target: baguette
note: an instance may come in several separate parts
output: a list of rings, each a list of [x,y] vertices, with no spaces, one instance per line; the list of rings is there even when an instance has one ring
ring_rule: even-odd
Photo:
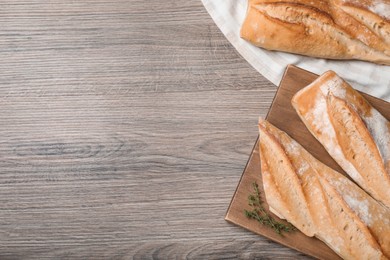
[[[255,45],[270,50],[275,50],[322,58],[335,59],[353,59],[369,61],[381,64],[390,65],[390,0],[365,0],[361,1],[349,0],[319,0],[315,1],[305,0],[249,0],[247,14],[241,28],[241,37]]]
[[[266,199],[271,209],[276,211],[278,215],[290,222],[307,235],[316,237],[323,241],[339,255],[345,259],[388,259],[390,255],[390,211],[341,174],[331,169],[317,160],[289,136],[266,121],[260,120],[259,124],[260,140],[259,145],[263,182]]]
[[[309,130],[335,160],[352,179],[376,199],[390,209],[390,123],[355,90],[333,72],[329,70],[311,84],[297,93],[292,100],[292,104],[296,111]]]

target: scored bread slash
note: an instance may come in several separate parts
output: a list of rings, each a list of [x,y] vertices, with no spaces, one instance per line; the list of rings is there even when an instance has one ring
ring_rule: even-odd
[[[339,255],[346,259],[387,259],[390,255],[390,211],[371,197],[346,177],[318,161],[298,143],[289,136],[268,122],[260,119],[259,124],[259,147],[264,190],[267,202],[272,209],[307,235],[316,237],[323,241]]]
[[[290,222],[307,236],[314,236],[314,231],[311,216],[305,202],[305,198],[298,176],[295,174],[294,169],[290,163],[280,144],[276,141],[274,136],[267,131],[267,125],[260,118],[259,123],[260,141],[259,145],[262,171],[264,189],[272,192],[265,193],[267,201],[270,206],[270,211],[286,219]],[[285,192],[278,192],[279,189],[283,189]],[[278,182],[274,182],[274,178],[278,178]],[[295,189],[290,189],[292,185]]]
[[[282,51],[315,57],[331,59],[353,59],[369,61],[381,64],[390,65],[390,4],[388,0],[367,0],[363,1],[349,0],[334,0],[330,1],[318,0],[314,1],[304,0],[248,0],[248,7],[246,17],[242,25],[240,34],[242,38],[257,46],[270,50]]]
[[[296,93],[292,100],[292,105],[310,132],[324,147],[333,158],[354,181],[376,199],[390,209],[390,123],[355,90],[332,71],[328,71],[308,86]]]

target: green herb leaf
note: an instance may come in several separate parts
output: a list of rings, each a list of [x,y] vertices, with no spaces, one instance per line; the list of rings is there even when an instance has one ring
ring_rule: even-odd
[[[252,184],[254,192],[248,196],[248,205],[252,207],[252,211],[244,210],[244,214],[249,218],[257,220],[260,223],[269,227],[273,229],[277,234],[282,235],[282,232],[291,232],[297,229],[292,225],[290,223],[286,224],[279,222],[267,213],[262,204],[263,204],[260,193],[259,188],[256,182]]]

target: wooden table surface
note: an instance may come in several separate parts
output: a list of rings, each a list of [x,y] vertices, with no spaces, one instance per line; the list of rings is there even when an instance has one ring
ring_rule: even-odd
[[[194,1],[86,0],[69,1],[57,0],[3,0],[0,4],[0,163],[0,259],[63,258],[112,259],[277,259],[306,258],[301,254],[225,222],[224,216],[257,136],[257,117],[266,115],[277,88],[257,72],[235,51],[213,22],[199,0]]]

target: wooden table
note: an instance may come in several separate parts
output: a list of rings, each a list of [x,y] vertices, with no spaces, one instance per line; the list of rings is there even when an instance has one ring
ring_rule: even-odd
[[[62,258],[207,259],[277,259],[306,258],[300,254],[226,222],[224,215],[256,139],[258,116],[265,116],[275,94],[276,87],[259,74],[240,56],[219,31],[199,1],[79,0],[75,1],[51,0],[3,0],[0,4],[0,168],[0,259]]]

